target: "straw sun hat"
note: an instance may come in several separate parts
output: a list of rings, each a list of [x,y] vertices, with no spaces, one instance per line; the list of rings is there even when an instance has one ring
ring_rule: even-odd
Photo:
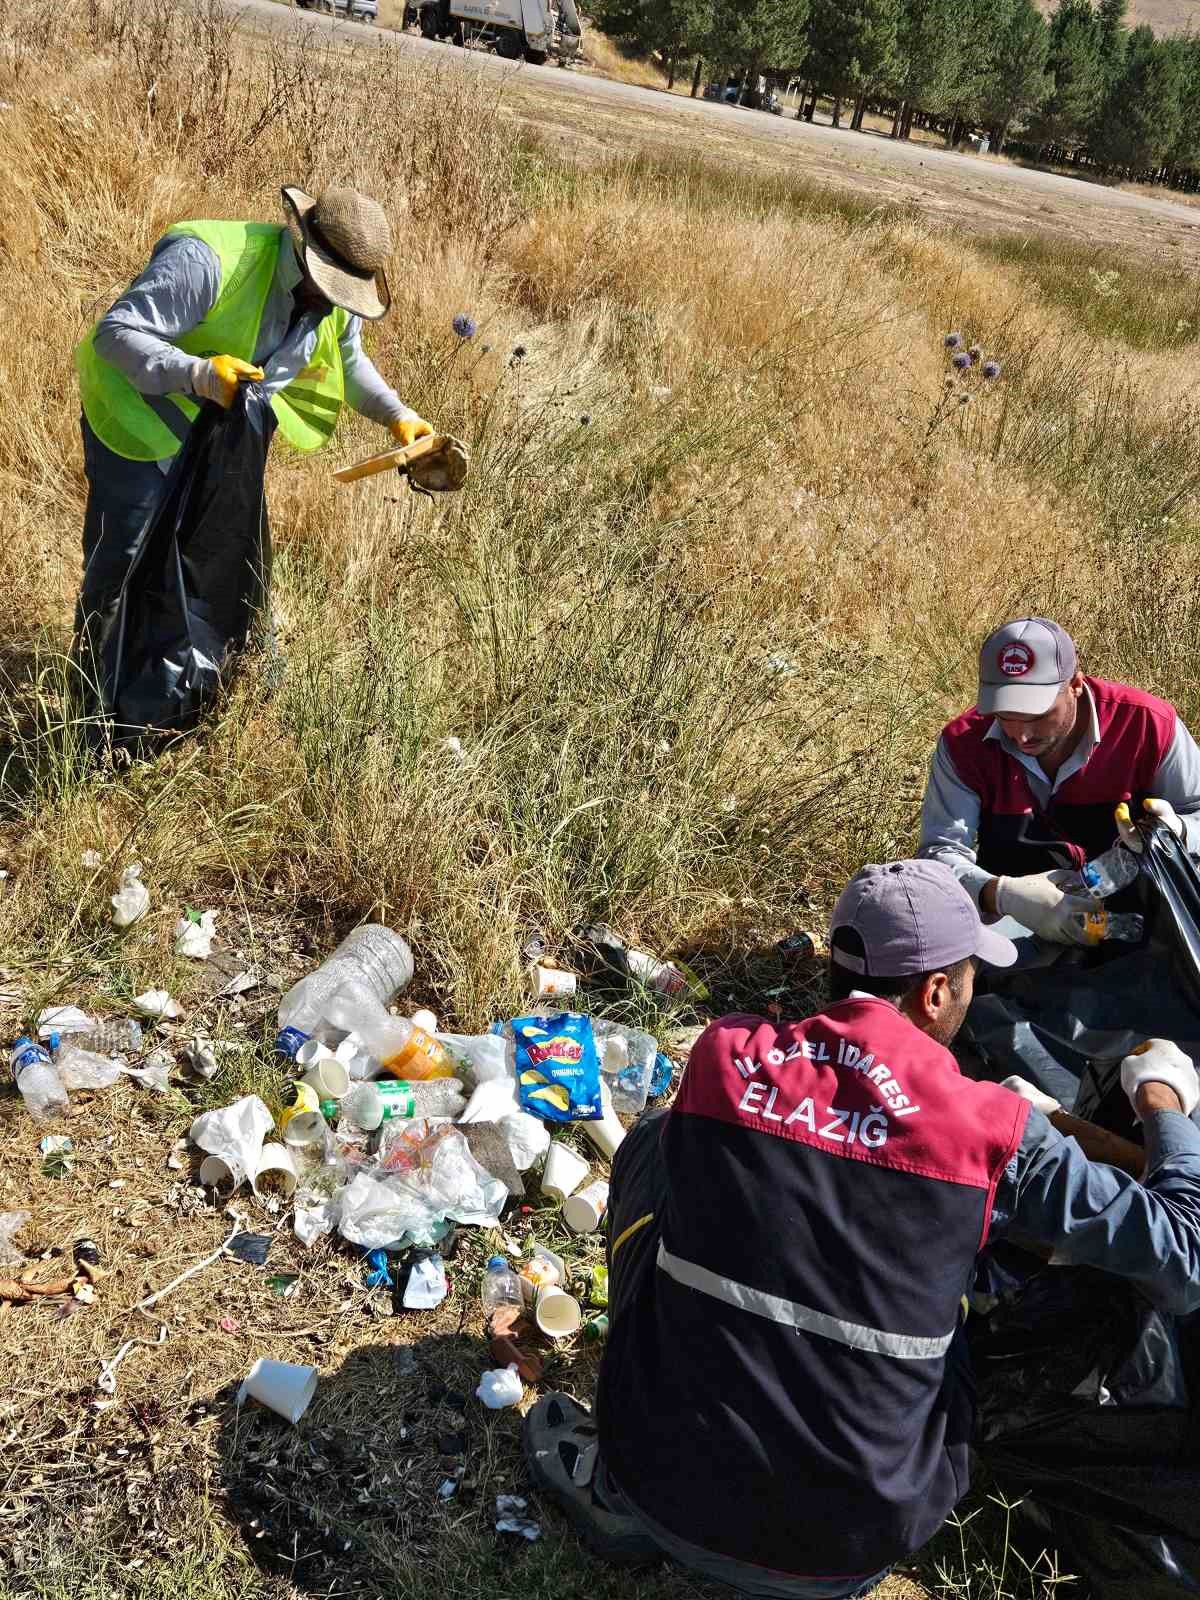
[[[392,301],[383,268],[392,251],[392,237],[387,217],[377,202],[347,187],[329,187],[317,199],[295,186],[284,186],[281,191],[299,261],[309,277],[330,303],[366,320],[377,320],[386,314]]]

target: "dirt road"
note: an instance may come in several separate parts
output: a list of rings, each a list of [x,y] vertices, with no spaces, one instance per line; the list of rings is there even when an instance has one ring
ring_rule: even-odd
[[[1200,209],[1171,199],[1106,188],[1080,180],[1019,167],[995,159],[943,151],[927,145],[898,143],[876,133],[853,133],[625,84],[578,71],[528,65],[289,7],[274,0],[238,0],[245,26],[276,33],[309,27],[349,48],[373,48],[384,38],[415,54],[461,61],[464,67],[505,81],[507,106],[525,121],[570,140],[574,152],[599,156],[643,144],[689,149],[789,171],[888,203],[908,204],[952,227],[1048,233],[1176,260],[1200,273]]]

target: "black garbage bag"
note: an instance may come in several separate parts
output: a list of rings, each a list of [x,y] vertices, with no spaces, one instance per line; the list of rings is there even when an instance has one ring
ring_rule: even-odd
[[[276,417],[259,385],[243,385],[230,410],[204,404],[167,477],[162,498],[140,534],[113,617],[96,647],[98,677],[112,744],[140,750],[150,749],[164,736],[192,728],[220,690],[237,652],[245,647],[270,591],[271,543],[264,493],[265,464]]]
[[[1200,1593],[1200,1430],[1191,1403],[1200,1367],[1200,1339],[1192,1319],[1181,1321],[1155,1309],[1129,1284],[1093,1269],[1042,1267],[985,1316],[969,1318],[968,1329],[978,1388],[979,1451],[1007,1499],[1022,1502],[1013,1521],[1017,1541],[1033,1559],[1042,1549],[1057,1549],[1059,1568],[1080,1580],[1066,1592],[1101,1600],[1170,1600]]]

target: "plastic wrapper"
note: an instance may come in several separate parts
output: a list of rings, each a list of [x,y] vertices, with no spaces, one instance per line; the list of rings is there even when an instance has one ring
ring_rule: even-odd
[[[97,1025],[95,1020],[79,1008],[71,1005],[49,1007],[40,1012],[38,1018],[38,1038],[44,1042],[55,1032],[64,1040],[71,1034],[91,1032]]]
[[[173,1065],[171,1057],[164,1052],[159,1051],[149,1058],[141,1068],[122,1067],[122,1072],[132,1080],[144,1088],[148,1088],[157,1093],[166,1093],[169,1088],[169,1076]]]
[[[273,1127],[273,1119],[265,1104],[257,1096],[248,1095],[223,1108],[203,1113],[194,1120],[189,1131],[189,1138],[201,1149],[225,1162],[235,1176],[235,1186],[257,1171],[265,1138]]]
[[[494,1226],[507,1199],[507,1187],[484,1170],[471,1155],[464,1137],[451,1126],[421,1121],[404,1124],[388,1123],[381,1142],[379,1164],[374,1171],[360,1170],[339,1196],[339,1230],[346,1239],[367,1249],[413,1244],[427,1248],[437,1243],[448,1221]]]
[[[14,1241],[16,1235],[30,1219],[31,1214],[27,1209],[0,1213],[0,1264],[6,1264],[23,1260],[21,1253],[15,1246]]]
[[[122,1064],[116,1060],[73,1047],[69,1041],[60,1048],[55,1060],[55,1067],[66,1090],[86,1090],[97,1091],[111,1088],[121,1076],[123,1071]]]
[[[205,960],[209,958],[216,935],[216,911],[209,910],[202,913],[198,919],[189,916],[181,917],[176,924],[174,948],[176,956]]]
[[[603,1114],[599,1057],[591,1019],[574,1012],[516,1017],[510,1025],[515,1044],[516,1069],[521,1108],[547,1121],[556,1123],[599,1119]]]
[[[551,1141],[551,1135],[547,1126],[540,1119],[522,1111],[518,1111],[501,1119],[499,1127],[506,1140],[515,1166],[519,1172],[526,1172],[548,1151]]]

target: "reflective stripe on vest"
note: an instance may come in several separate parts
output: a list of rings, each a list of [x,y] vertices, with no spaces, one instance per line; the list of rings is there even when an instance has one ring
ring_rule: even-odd
[[[285,230],[274,224],[200,221],[181,223],[168,230],[167,237],[195,237],[214,251],[220,266],[220,289],[213,307],[199,325],[170,342],[186,353],[205,358],[224,353],[252,362]],[[94,432],[109,449],[128,460],[163,460],[176,454],[182,440],[120,371],[97,354],[94,327],[75,350],[83,410]],[[340,339],[349,322],[348,314],[337,308],[319,324],[316,346],[306,368],[271,400],[282,436],[296,449],[307,452],[322,447],[333,433],[345,394]],[[175,394],[156,400],[177,407],[189,424],[199,407],[190,395]]]
[[[895,1334],[831,1316],[795,1301],[782,1298],[724,1278],[699,1265],[671,1254],[660,1241],[657,1260],[659,1269],[684,1286],[708,1295],[742,1311],[870,1353],[907,1361],[923,1361],[942,1358],[950,1348],[955,1330],[936,1337]]]

